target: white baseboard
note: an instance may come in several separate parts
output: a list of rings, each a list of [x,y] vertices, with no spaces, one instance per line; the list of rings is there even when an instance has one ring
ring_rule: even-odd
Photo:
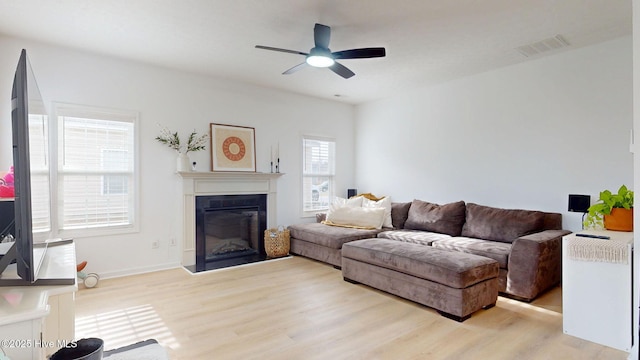
[[[101,279],[117,278],[126,276],[135,275],[171,269],[180,268],[184,269],[188,274],[195,275],[209,273],[213,271],[222,271],[244,266],[258,265],[263,263],[266,261],[260,261],[258,262],[245,264],[224,268],[194,273],[191,272],[185,268],[179,263],[166,263],[152,266],[132,268],[98,274]],[[293,257],[290,255],[284,257],[266,260],[267,261],[276,261],[289,259]]]
[[[180,263],[170,263],[159,264],[153,266],[143,267],[139,267],[104,273],[99,273],[100,279],[105,279],[122,277],[126,276],[142,274],[152,272],[171,269],[182,267]]]

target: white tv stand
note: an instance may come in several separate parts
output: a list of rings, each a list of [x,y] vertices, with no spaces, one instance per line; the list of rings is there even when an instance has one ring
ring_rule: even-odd
[[[0,287],[0,346],[10,359],[44,359],[75,339],[75,293],[77,289],[77,281],[70,285],[30,286],[14,286]],[[45,255],[38,277],[43,279],[76,277],[76,264],[75,245],[72,241],[59,244],[50,244]],[[15,271],[15,264],[13,269],[9,268],[2,274],[3,278],[12,277],[11,270]]]

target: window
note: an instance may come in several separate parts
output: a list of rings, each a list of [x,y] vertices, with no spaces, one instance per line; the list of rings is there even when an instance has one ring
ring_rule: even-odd
[[[335,141],[331,139],[307,136],[303,136],[303,197],[303,212],[313,212],[327,210],[334,193],[335,159]]]
[[[49,167],[48,116],[43,114],[45,110],[39,111],[30,109],[29,120],[29,144],[30,166],[31,185],[32,221],[32,229],[36,237],[42,236],[46,237],[51,228]]]
[[[57,192],[57,209],[58,227],[60,231],[74,230],[130,228],[135,225],[136,203],[135,191],[136,175],[135,127],[137,120],[137,113],[126,112],[73,105],[57,104],[56,109],[58,135]]]
[[[126,194],[128,191],[128,177],[121,175],[103,175],[102,180],[102,194],[105,195]],[[127,161],[128,152],[126,151],[115,149],[103,149],[102,154],[103,168],[108,169],[117,169],[123,162]]]

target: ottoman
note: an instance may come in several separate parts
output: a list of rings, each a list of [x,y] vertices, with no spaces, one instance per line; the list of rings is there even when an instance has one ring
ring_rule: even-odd
[[[436,309],[441,315],[461,322],[467,319],[477,310],[490,308],[496,304],[498,293],[498,280],[499,266],[497,261],[477,255],[438,249],[428,246],[380,238],[372,238],[345,243],[342,248],[342,272],[344,280],[354,283],[361,283]]]

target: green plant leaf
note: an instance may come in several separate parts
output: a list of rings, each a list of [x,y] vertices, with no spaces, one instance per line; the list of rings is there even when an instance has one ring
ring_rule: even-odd
[[[597,202],[588,208],[588,213],[583,224],[585,229],[598,228],[603,228],[603,216],[611,214],[612,208],[622,208],[629,209],[633,208],[634,196],[634,192],[630,190],[623,184],[618,190],[617,195],[608,190],[601,191]]]

